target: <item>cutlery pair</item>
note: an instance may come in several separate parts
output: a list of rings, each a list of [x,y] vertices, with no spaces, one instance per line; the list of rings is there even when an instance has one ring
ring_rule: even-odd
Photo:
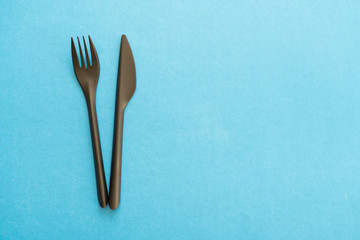
[[[119,205],[120,201],[121,179],[122,142],[123,130],[124,112],[127,105],[134,93],[136,86],[136,78],[135,65],[132,52],[126,36],[122,34],[121,42],[117,81],[114,125],[113,146],[110,183],[109,196],[108,196],[102,156],[96,109],[96,92],[100,70],[99,61],[95,47],[89,35],[89,39],[91,62],[89,56],[84,36],[83,39],[84,49],[86,60],[85,62],[79,38],[77,38],[79,47],[80,63],[76,50],[73,38],[71,38],[71,42],[72,58],[75,74],[82,89],[85,97],[88,109],[92,142],[94,160],[98,200],[101,207],[105,208],[108,202],[111,209],[116,209]]]

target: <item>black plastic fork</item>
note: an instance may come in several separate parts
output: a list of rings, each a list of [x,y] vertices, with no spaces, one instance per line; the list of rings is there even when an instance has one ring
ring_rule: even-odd
[[[80,43],[79,37],[77,37],[79,48],[81,63],[79,61],[74,42],[72,37],[71,42],[72,58],[75,74],[85,96],[86,101],[88,109],[92,141],[93,153],[94,158],[96,179],[98,200],[101,207],[106,207],[108,200],[108,196],[103,162],[102,155],[98,125],[96,110],[96,91],[99,77],[100,69],[99,62],[96,50],[89,35],[89,40],[91,56],[91,65],[90,62],[89,56],[86,45],[85,39],[83,36],[85,54],[86,56],[86,62],[85,62]]]

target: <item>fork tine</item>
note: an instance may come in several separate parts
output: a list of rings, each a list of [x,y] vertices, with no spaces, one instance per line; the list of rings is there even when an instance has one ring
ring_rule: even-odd
[[[79,60],[78,59],[76,50],[75,45],[72,37],[71,39],[71,43],[72,59],[74,67],[80,68]]]
[[[79,39],[79,37],[77,37],[79,47],[81,62],[81,67],[84,67],[85,69],[85,63],[83,55],[82,50]]]
[[[89,54],[88,53],[86,44],[84,36],[83,35],[84,49],[86,57],[87,67],[88,68],[90,68],[90,63]]]
[[[89,39],[91,54],[92,62],[92,66],[98,67],[99,62],[98,59],[97,53],[94,45],[90,37],[90,35],[89,37],[88,35]]]

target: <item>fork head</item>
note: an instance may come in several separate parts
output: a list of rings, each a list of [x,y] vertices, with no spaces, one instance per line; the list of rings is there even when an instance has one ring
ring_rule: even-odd
[[[99,62],[96,50],[94,45],[89,35],[90,52],[91,54],[91,63],[89,57],[89,53],[88,53],[84,36],[83,35],[84,48],[86,59],[85,61],[80,43],[79,37],[77,37],[79,47],[80,57],[80,62],[78,58],[73,38],[71,38],[71,44],[72,58],[75,74],[81,86],[84,93],[88,94],[89,90],[93,89],[97,90],[96,89],[99,77],[100,68],[99,66]]]

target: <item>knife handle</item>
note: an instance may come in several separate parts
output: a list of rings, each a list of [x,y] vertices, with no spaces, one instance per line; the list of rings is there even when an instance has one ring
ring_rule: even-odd
[[[124,110],[120,109],[120,104],[116,100],[115,115],[114,127],[113,146],[111,172],[110,184],[109,193],[109,204],[110,208],[114,210],[118,207],[120,202],[121,182],[121,173],[122,151],[123,128],[124,114]]]
[[[98,125],[96,110],[95,98],[91,98],[87,98],[87,103],[89,116],[91,133],[93,152],[96,179],[98,199],[99,203],[102,208],[106,207],[108,199],[108,196],[105,176],[102,155]]]

